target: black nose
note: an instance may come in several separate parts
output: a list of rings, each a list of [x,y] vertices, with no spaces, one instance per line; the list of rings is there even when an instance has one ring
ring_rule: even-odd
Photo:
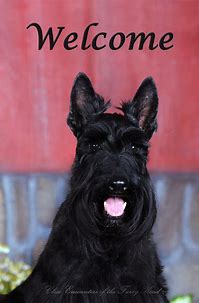
[[[117,179],[116,180],[112,180],[109,184],[109,191],[112,193],[121,193],[121,194],[125,192],[128,188],[128,185],[126,180],[120,179],[122,180]]]

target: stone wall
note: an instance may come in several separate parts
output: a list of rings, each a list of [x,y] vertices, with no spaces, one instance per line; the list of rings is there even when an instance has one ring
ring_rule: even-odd
[[[155,225],[154,232],[155,237],[162,262],[165,267],[165,274],[167,278],[171,295],[183,293],[193,293],[195,296],[195,302],[199,302],[199,197],[199,174],[177,174],[173,175],[169,174],[153,174],[154,184],[158,202],[158,217]],[[2,174],[0,177],[0,242],[7,243],[11,249],[10,257],[16,260],[22,259],[31,264],[34,264],[45,243],[50,231],[53,218],[57,209],[66,196],[68,180],[68,175],[58,174],[40,174],[18,175]]]

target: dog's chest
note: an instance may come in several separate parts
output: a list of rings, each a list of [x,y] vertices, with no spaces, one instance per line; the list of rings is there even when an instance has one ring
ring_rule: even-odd
[[[102,292],[107,290],[120,291],[122,289],[131,288],[135,290],[142,287],[145,282],[143,278],[143,275],[146,268],[140,264],[133,262],[124,259],[119,256],[115,257],[115,258],[104,260],[100,258],[95,258],[88,260],[82,260],[77,268],[77,265],[72,271],[71,278],[71,282],[74,287],[80,288],[83,290],[87,290],[92,291],[99,290]]]

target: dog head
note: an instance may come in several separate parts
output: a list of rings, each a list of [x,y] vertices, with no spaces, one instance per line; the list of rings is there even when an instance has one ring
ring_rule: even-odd
[[[96,93],[88,77],[84,74],[80,73],[75,80],[71,94],[71,106],[67,121],[77,140],[76,158],[73,167],[73,172],[71,182],[71,205],[76,218],[76,222],[85,233],[97,231],[108,233],[117,227],[119,233],[127,236],[132,235],[142,236],[146,232],[151,229],[155,219],[156,212],[154,195],[146,166],[148,153],[149,141],[152,136],[153,132],[157,130],[157,119],[158,99],[156,87],[152,78],[148,77],[143,81],[132,100],[122,103],[120,109],[123,114],[113,113],[115,114],[104,113],[110,105],[110,101],[106,103],[103,98]]]

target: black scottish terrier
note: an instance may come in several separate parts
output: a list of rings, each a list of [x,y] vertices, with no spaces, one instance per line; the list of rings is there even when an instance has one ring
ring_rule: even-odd
[[[123,114],[113,114],[105,113],[110,104],[95,92],[89,79],[85,74],[80,73],[75,80],[71,95],[71,107],[68,119],[68,124],[77,138],[77,147],[68,196],[56,215],[50,237],[31,275],[25,282],[4,298],[0,302],[27,303],[154,303],[168,302],[166,295],[167,290],[160,263],[152,237],[151,230],[156,217],[156,202],[150,178],[146,166],[148,153],[149,141],[153,133],[157,128],[157,118],[158,98],[156,88],[152,78],[146,78],[141,85],[132,101],[122,103],[121,108]]]

